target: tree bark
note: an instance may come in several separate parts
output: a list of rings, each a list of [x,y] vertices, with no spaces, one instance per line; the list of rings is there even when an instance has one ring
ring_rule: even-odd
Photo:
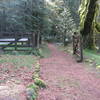
[[[38,36],[36,32],[35,37],[35,47],[37,47],[37,40]]]
[[[35,41],[35,34],[33,32],[32,36],[32,40],[31,38],[32,44],[32,48],[34,48],[36,46]]]
[[[84,47],[91,49],[95,48],[94,47],[94,36],[93,27],[93,23],[95,15],[95,12],[97,0],[90,0],[89,7],[88,6],[88,11],[84,24],[84,28],[85,29],[81,30],[81,35],[82,33],[84,43]]]
[[[38,31],[37,38],[37,48],[41,47],[40,46],[40,33]]]

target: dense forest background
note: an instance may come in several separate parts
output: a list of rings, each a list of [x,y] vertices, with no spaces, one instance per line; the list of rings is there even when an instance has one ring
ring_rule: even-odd
[[[83,25],[85,29],[88,25],[89,28],[93,24],[89,25],[84,23],[86,22],[85,18],[89,17],[88,15],[90,12],[88,8],[89,7],[89,3],[88,0],[87,1],[81,0],[83,1],[77,0],[37,0],[0,0],[0,32],[5,32],[3,31],[10,32],[32,32],[38,34],[39,36],[43,36],[43,38],[51,38],[54,40],[60,41],[60,42],[65,40],[67,36],[67,38],[71,38],[73,33],[73,32],[77,31],[82,33],[80,34],[84,34],[84,39],[90,40],[92,41],[88,41],[87,45],[92,45],[88,48],[94,48],[93,46],[94,42],[93,38],[97,37],[96,33],[100,33],[93,30],[93,31],[91,34],[90,30],[92,30],[92,28],[89,30],[83,29]],[[97,23],[100,19],[99,13],[97,18],[96,14],[93,16],[96,16],[96,20],[95,21],[96,22],[95,26],[97,30],[98,32],[99,30],[99,23]],[[98,7],[93,8],[95,9],[99,9],[99,4],[99,0],[98,1],[98,3],[94,2],[97,4],[98,4]],[[90,22],[95,22],[93,17]],[[79,6],[83,7],[79,12]],[[95,37],[93,33],[95,33]],[[87,10],[88,9],[88,12],[86,12]],[[91,6],[91,1],[90,4]],[[85,41],[84,43],[86,44]],[[85,12],[87,13],[84,13]]]

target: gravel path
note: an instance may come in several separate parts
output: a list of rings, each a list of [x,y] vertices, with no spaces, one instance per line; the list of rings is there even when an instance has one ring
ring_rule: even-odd
[[[51,57],[42,59],[40,60],[41,70],[41,77],[47,84],[48,85],[46,89],[41,89],[39,92],[39,96],[37,100],[100,100],[100,74],[96,73],[96,72],[91,70],[87,68],[86,67],[84,64],[78,63],[74,60],[72,56],[61,51],[57,49],[58,48],[54,45],[50,44],[48,45],[51,51],[52,52]]]

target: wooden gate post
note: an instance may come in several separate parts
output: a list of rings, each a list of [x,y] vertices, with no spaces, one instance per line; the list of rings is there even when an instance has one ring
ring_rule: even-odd
[[[17,50],[17,33],[15,31],[15,50]]]
[[[73,40],[73,54],[77,56],[78,59],[77,62],[82,62],[83,60],[83,43],[82,36],[79,34],[75,32],[74,31]]]

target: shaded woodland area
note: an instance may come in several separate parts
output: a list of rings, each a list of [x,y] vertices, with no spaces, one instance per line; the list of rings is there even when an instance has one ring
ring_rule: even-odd
[[[75,1],[74,2],[70,1],[62,1],[64,0],[58,1],[52,1],[34,0],[1,0],[0,3],[0,29],[1,37],[1,42],[4,42],[4,41],[2,41],[2,38],[7,38],[7,36],[13,38],[17,36],[17,37],[15,40],[19,41],[19,39],[24,38],[29,40],[29,46],[33,47],[39,47],[39,43],[41,43],[41,39],[42,37],[47,39],[49,38],[53,38],[60,42],[63,41],[66,36],[68,33],[68,37],[71,37],[71,35],[76,28],[79,24],[79,16],[77,11],[80,3]],[[16,42],[12,43],[7,43],[8,47],[9,46],[16,43]],[[28,38],[24,35],[29,33]],[[5,41],[7,42],[13,42],[12,40],[10,41]],[[12,34],[17,34],[16,36]],[[61,24],[64,22],[64,25]],[[74,5],[73,7],[70,5]],[[75,12],[71,12],[74,11],[75,9]],[[70,23],[69,24],[69,25],[66,24]],[[4,48],[6,47],[4,46],[3,46]],[[77,9],[76,7],[77,5]],[[66,34],[64,34],[65,32]],[[26,34],[23,34],[24,33]],[[10,35],[12,36],[9,36]]]
[[[25,42],[29,42],[29,46],[36,47],[38,47],[39,41],[41,36],[39,36],[40,34],[40,30],[42,33],[41,28],[42,30],[43,20],[43,16],[44,12],[42,12],[44,8],[44,3],[38,0],[37,2],[37,0],[33,2],[32,0],[6,0],[8,1],[4,0],[1,0],[0,3],[0,32],[1,42],[3,42],[2,39],[8,38],[9,40],[9,41],[6,42],[10,42],[13,42],[12,38],[13,39],[15,39],[17,43],[19,39],[23,39],[23,41],[21,42],[23,42],[28,39],[28,40],[30,40]],[[7,45],[11,44],[15,44],[13,43],[8,43]],[[10,39],[12,40],[11,41],[10,40]]]
[[[3,33],[4,34],[5,34],[4,38],[11,33],[17,34],[18,32],[21,36],[21,33],[26,33],[24,34],[32,33],[30,37],[30,39],[28,39],[30,43],[28,44],[32,47],[39,47],[39,43],[41,43],[42,37],[47,40],[51,38],[51,40],[55,40],[59,42],[65,42],[66,36],[70,41],[71,39],[72,33],[76,31],[81,32],[82,36],[84,37],[84,41],[85,47],[95,48],[96,47],[95,43],[96,44],[98,45],[99,40],[95,38],[99,36],[95,34],[98,33],[99,29],[99,22],[98,24],[99,18],[99,1],[100,0],[92,2],[94,1],[89,2],[88,0],[84,1],[76,0],[59,0],[61,1],[56,0],[52,1],[52,0],[49,1],[41,0],[2,0],[0,2],[0,28],[1,38]],[[86,43],[85,41],[86,37],[87,38],[87,40],[91,40]],[[22,37],[18,35],[18,39]],[[91,28],[94,27],[96,28],[96,30]],[[89,19],[91,23],[88,23]],[[25,34],[23,38],[27,38],[25,36]],[[92,45],[92,47],[91,46],[89,47],[89,45]],[[88,12],[85,11],[88,10]],[[93,21],[93,26],[92,24]],[[80,9],[79,7],[80,5]]]

